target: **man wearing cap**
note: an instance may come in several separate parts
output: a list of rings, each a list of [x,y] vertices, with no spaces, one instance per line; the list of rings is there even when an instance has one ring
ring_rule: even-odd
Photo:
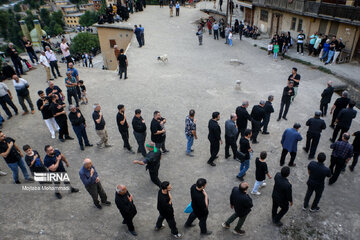
[[[267,130],[270,119],[271,113],[275,112],[274,111],[274,109],[272,105],[272,101],[274,100],[274,96],[272,95],[271,94],[268,98],[268,102],[267,100],[264,107],[265,113],[265,114],[263,122],[263,129],[262,134],[269,134],[269,132]]]
[[[132,120],[133,132],[135,138],[138,144],[138,154],[139,152],[144,156],[142,157],[146,157],[145,143],[146,135],[146,130],[147,128],[144,120],[141,115],[141,111],[140,109],[136,109],[135,112],[135,114]]]
[[[309,160],[314,159],[314,158],[316,151],[321,135],[322,130],[327,128],[324,120],[320,119],[320,117],[322,113],[321,111],[316,111],[314,117],[309,119],[306,123],[306,126],[309,126],[306,137],[306,146],[304,147],[303,148],[306,153],[310,152],[308,158]]]
[[[133,236],[137,236],[132,220],[137,213],[136,207],[134,204],[133,199],[133,195],[128,192],[126,187],[123,185],[118,185],[116,189],[115,198],[115,202],[123,218],[123,222],[122,223],[127,225],[129,231]]]
[[[73,104],[72,103],[72,97],[74,98],[76,103],[76,107],[79,107],[77,92],[76,88],[77,86],[77,79],[72,76],[72,72],[68,71],[66,74],[67,76],[65,79],[65,85],[67,88],[67,97],[69,105]]]
[[[342,109],[346,108],[350,101],[350,100],[348,97],[349,93],[347,91],[343,91],[342,94],[342,96],[336,99],[336,100],[330,111],[330,114],[334,114],[333,115],[330,127],[333,128],[335,127],[334,122],[335,124],[336,119],[338,116],[338,115]]]
[[[158,173],[160,166],[161,153],[160,149],[159,149],[155,147],[155,143],[151,142],[147,144],[146,143],[146,147],[148,151],[149,151],[144,159],[145,160],[138,161],[140,160],[134,160],[133,162],[134,164],[145,165],[146,163],[146,170],[149,170],[149,173],[151,181],[158,186],[161,187],[161,182],[158,177]]]
[[[262,125],[263,125],[263,121],[265,117],[265,109],[264,111],[265,101],[263,100],[261,100],[259,104],[254,106],[250,115],[252,119],[252,143],[254,144],[258,143],[257,138],[257,137]]]
[[[320,108],[321,113],[322,111],[322,116],[326,116],[328,107],[328,105],[331,101],[332,96],[334,91],[334,87],[332,86],[333,82],[331,81],[330,80],[327,84],[327,88],[325,89],[324,90],[321,95]]]
[[[283,92],[281,100],[281,104],[279,114],[277,121],[281,121],[281,117],[285,120],[287,120],[286,116],[288,112],[291,103],[291,99],[293,95],[294,97],[294,88],[293,90],[294,82],[292,81],[288,81],[288,85],[283,89]],[[283,114],[284,105],[285,107],[284,113]]]
[[[231,156],[229,153],[229,148],[231,147],[233,154],[233,158],[236,159],[237,148],[236,139],[238,132],[237,126],[236,125],[236,121],[237,117],[235,113],[233,113],[230,115],[230,119],[228,119],[225,123],[225,157],[226,159],[230,157]]]
[[[281,143],[283,148],[280,161],[280,166],[283,166],[285,162],[285,158],[288,152],[290,152],[291,159],[288,165],[291,167],[297,166],[294,162],[296,157],[298,140],[299,141],[303,140],[298,130],[299,130],[301,126],[299,123],[295,123],[293,127],[294,128],[287,128],[284,132],[282,136]]]
[[[94,204],[98,209],[102,209],[102,207],[98,199],[98,195],[99,197],[100,195],[101,201],[104,205],[109,206],[111,205],[111,201],[107,201],[107,196],[100,182],[100,179],[96,170],[92,163],[91,159],[87,158],[83,160],[83,165],[79,172],[80,178],[82,181],[86,189],[92,197]]]
[[[94,145],[90,144],[87,136],[86,129],[86,124],[85,119],[82,114],[80,110],[75,107],[74,105],[70,105],[69,108],[70,112],[68,116],[71,123],[74,131],[78,139],[79,144],[82,151],[84,150],[84,146],[83,139],[85,143],[85,146],[90,147]]]

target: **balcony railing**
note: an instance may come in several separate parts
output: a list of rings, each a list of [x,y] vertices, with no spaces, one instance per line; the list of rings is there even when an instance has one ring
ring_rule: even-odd
[[[351,21],[356,20],[356,21],[360,21],[360,7],[349,6],[345,5],[339,5],[327,3],[323,3],[310,1],[306,1],[305,4],[304,12],[311,13],[317,15],[326,16],[336,18],[350,19]]]
[[[289,0],[252,0],[252,4],[255,6],[267,7],[268,8],[274,9],[287,11],[292,12],[300,12],[302,13],[304,9],[304,2],[307,0],[295,0],[290,3]]]

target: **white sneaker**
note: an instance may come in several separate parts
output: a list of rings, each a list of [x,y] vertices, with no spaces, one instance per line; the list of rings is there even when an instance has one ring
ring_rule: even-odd
[[[261,193],[259,191],[255,192],[252,191],[251,194],[256,195],[261,195]]]
[[[301,55],[304,56],[303,52]]]
[[[265,187],[267,185],[264,181],[264,183],[262,183],[261,187]]]
[[[0,171],[0,176],[6,176],[8,174],[6,172]]]
[[[182,234],[179,233],[174,235],[173,234],[174,238],[176,238],[177,239],[182,237]]]
[[[53,139],[55,139],[56,138],[55,134],[50,137]]]
[[[33,65],[35,66],[39,64],[35,63]]]

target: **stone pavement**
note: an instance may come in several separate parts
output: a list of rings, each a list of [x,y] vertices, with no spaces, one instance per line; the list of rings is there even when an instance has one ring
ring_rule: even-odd
[[[52,192],[23,192],[13,184],[10,172],[4,161],[0,160],[0,168],[8,172],[8,176],[0,177],[0,239],[7,239],[171,239],[168,226],[159,233],[153,230],[158,214],[156,207],[157,187],[150,182],[149,176],[144,167],[132,164],[133,159],[140,159],[141,155],[132,155],[122,149],[123,144],[115,122],[117,104],[125,104],[129,123],[136,108],[140,108],[149,129],[153,111],[158,109],[167,120],[167,148],[171,151],[162,158],[159,177],[172,183],[173,189],[172,194],[176,220],[180,232],[184,234],[184,239],[238,239],[231,231],[222,229],[221,224],[234,212],[229,206],[229,195],[233,186],[238,186],[239,182],[235,177],[239,170],[239,162],[224,159],[223,144],[214,168],[206,164],[209,154],[208,130],[207,125],[213,111],[221,111],[220,125],[224,133],[224,122],[243,100],[248,99],[251,107],[270,94],[275,96],[274,104],[275,112],[272,116],[269,127],[270,135],[259,135],[260,144],[252,146],[256,157],[265,149],[268,153],[268,166],[272,176],[280,170],[279,161],[281,151],[280,140],[283,131],[297,121],[303,126],[299,132],[305,137],[307,129],[304,123],[318,108],[321,93],[328,80],[340,81],[334,77],[290,61],[275,62],[262,51],[246,41],[234,41],[234,47],[226,46],[222,40],[217,41],[204,33],[204,46],[199,46],[195,33],[196,27],[193,23],[203,15],[198,9],[181,8],[179,17],[169,18],[169,9],[149,5],[144,12],[131,16],[131,24],[142,24],[145,28],[146,46],[138,48],[134,38],[127,54],[129,62],[129,80],[120,80],[114,72],[78,67],[80,78],[84,80],[88,90],[89,104],[80,108],[87,120],[87,130],[90,141],[95,144],[98,140],[91,117],[92,109],[91,104],[96,102],[101,104],[109,135],[112,148],[99,150],[94,148],[81,152],[76,141],[61,142],[52,139],[38,111],[34,115],[18,116],[4,123],[3,132],[16,139],[19,146],[29,144],[44,157],[43,145],[52,144],[63,152],[70,162],[68,172],[73,185],[82,191],[76,194],[63,193],[63,199],[57,200]],[[285,226],[280,230],[271,224],[271,194],[274,180],[267,180],[268,186],[262,190],[262,196],[253,196],[254,207],[243,227],[248,239],[359,239],[360,214],[358,201],[360,176],[359,171],[342,173],[337,183],[330,187],[326,186],[320,205],[321,211],[313,215],[301,209],[306,187],[308,158],[301,149],[305,142],[305,138],[298,146],[297,166],[293,168],[289,179],[293,185],[294,205],[283,219]],[[189,215],[182,212],[190,201],[189,187],[200,177],[205,177],[208,181],[207,191],[210,199],[208,225],[213,235],[200,238],[198,226],[185,231],[183,225]],[[97,210],[77,175],[85,157],[90,157],[93,161],[112,206]],[[132,194],[139,213],[133,221],[140,236],[134,238],[128,234],[114,202],[115,186],[122,182]],[[287,121],[276,122],[281,94],[293,66],[298,68],[302,77],[298,95],[290,109]],[[190,108],[196,109],[196,114],[199,139],[194,144],[195,158],[185,157],[184,120]],[[39,67],[23,77],[29,81],[33,103],[37,100],[36,91],[46,87],[44,70]],[[329,160],[330,152],[328,139],[333,132],[327,128],[322,135],[318,151],[325,151]],[[254,160],[245,179],[252,187],[254,183]],[[157,61],[157,55],[168,54],[169,61],[166,65]],[[360,129],[359,115],[353,122],[350,132]],[[137,146],[130,127],[130,145]],[[240,91],[234,88],[236,79],[242,81]],[[57,79],[55,83],[65,90],[63,79]],[[242,64],[235,65],[230,63],[230,59],[239,59]],[[13,93],[12,82],[6,81]],[[65,67],[61,64],[61,72],[65,73]],[[327,125],[330,120],[329,116],[325,118]],[[70,128],[70,136],[76,136]],[[39,186],[35,183],[25,186]]]

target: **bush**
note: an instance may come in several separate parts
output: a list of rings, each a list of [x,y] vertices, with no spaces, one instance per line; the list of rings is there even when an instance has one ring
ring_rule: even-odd
[[[91,52],[92,49],[96,49],[96,50],[100,48],[100,45],[98,37],[96,34],[94,34],[87,32],[83,32],[78,34],[77,34],[72,41],[71,48],[71,53],[74,54],[78,53],[81,54],[85,52]]]

